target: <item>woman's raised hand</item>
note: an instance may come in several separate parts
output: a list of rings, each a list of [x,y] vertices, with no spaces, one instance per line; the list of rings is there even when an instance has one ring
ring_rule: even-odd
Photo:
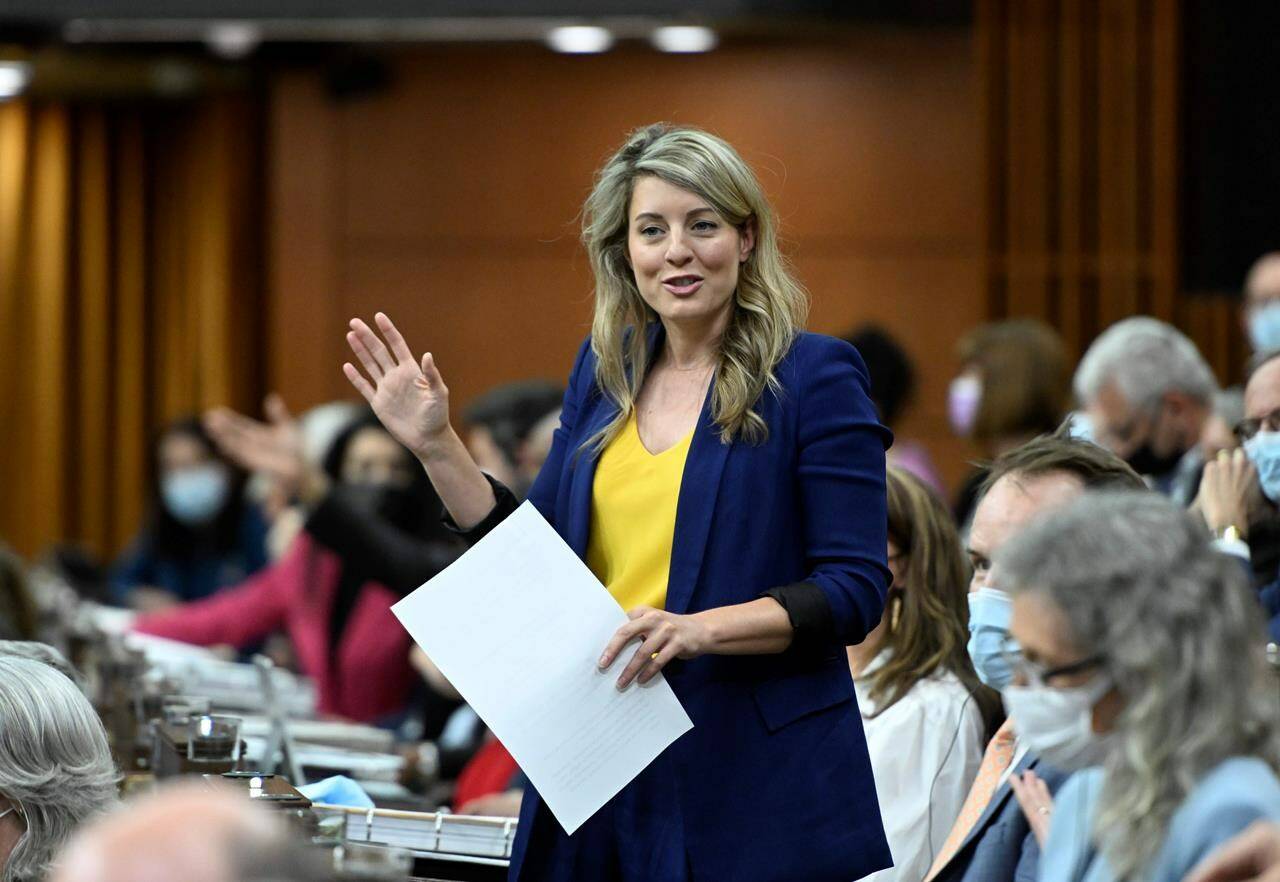
[[[426,458],[434,443],[446,436],[449,430],[448,392],[429,352],[417,360],[392,322],[385,314],[380,312],[374,317],[382,339],[362,320],[353,318],[346,338],[365,373],[350,363],[343,364],[344,374],[369,403],[387,430],[406,447],[421,458]]]
[[[261,422],[224,407],[207,412],[203,420],[205,428],[223,453],[246,470],[265,473],[278,483],[288,496],[298,492],[309,468],[304,452],[299,427],[279,395],[271,394],[266,400],[264,408],[269,422]]]

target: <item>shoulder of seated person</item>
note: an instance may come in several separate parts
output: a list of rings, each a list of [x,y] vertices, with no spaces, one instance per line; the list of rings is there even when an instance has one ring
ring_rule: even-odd
[[[1192,812],[1211,812],[1227,807],[1253,807],[1275,818],[1280,812],[1280,779],[1266,762],[1256,757],[1232,757],[1220,763],[1205,774],[1188,795],[1182,809]]]

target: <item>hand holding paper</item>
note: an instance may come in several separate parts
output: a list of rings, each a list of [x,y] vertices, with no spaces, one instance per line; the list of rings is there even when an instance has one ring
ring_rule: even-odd
[[[567,832],[572,833],[693,724],[661,675],[620,692],[615,683],[622,666],[598,669],[600,649],[628,618],[614,599],[530,503],[524,504],[450,567],[392,608],[402,624],[509,750]]]

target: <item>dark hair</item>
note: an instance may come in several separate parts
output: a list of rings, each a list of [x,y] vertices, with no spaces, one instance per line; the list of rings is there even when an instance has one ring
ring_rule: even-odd
[[[886,472],[888,535],[906,561],[903,585],[894,585],[884,613],[888,626],[882,645],[893,653],[885,664],[869,676],[870,694],[878,716],[907,694],[917,683],[941,671],[949,671],[961,682],[979,710],[989,737],[1002,722],[1003,710],[999,695],[979,681],[967,650],[969,567],[954,523],[947,508],[918,477],[899,467],[889,467]]]
[[[426,474],[414,455],[406,448],[396,442],[406,462],[410,464],[410,471],[413,477],[408,490],[412,500],[413,510],[421,515],[413,522],[400,525],[407,531],[423,538],[437,538],[446,539],[450,536],[441,523],[443,505]],[[366,430],[375,430],[395,440],[370,409],[364,408],[360,414],[352,419],[335,437],[322,460],[322,469],[334,484],[342,484],[343,465],[348,449],[357,435]]]
[[[240,468],[222,455],[197,418],[187,417],[170,422],[158,434],[152,448],[152,493],[154,546],[159,557],[173,559],[185,559],[211,551],[228,552],[238,547],[245,507],[244,490],[246,475]],[[160,451],[164,441],[173,436],[184,436],[194,439],[204,447],[211,457],[226,468],[230,483],[228,495],[223,507],[209,524],[193,526],[184,524],[172,515],[164,504],[161,491],[162,472]]]
[[[962,364],[977,368],[982,377],[982,397],[973,428],[973,437],[979,441],[1053,431],[1064,417],[1071,397],[1071,374],[1064,344],[1057,332],[1040,320],[1016,319],[985,324],[969,332],[959,342],[958,351]]]
[[[1000,456],[990,465],[988,473],[979,491],[979,498],[985,495],[996,482],[1007,475],[1014,474],[1026,477],[1036,477],[1056,473],[1068,473],[1078,478],[1087,490],[1146,490],[1147,486],[1140,476],[1123,460],[1108,450],[1089,441],[1070,436],[1069,427],[1065,424],[1052,434],[1040,436]]]
[[[891,429],[904,407],[910,401],[915,389],[915,371],[910,359],[904,350],[888,332],[876,325],[863,325],[843,338],[857,349],[866,366],[870,383],[870,396],[879,411],[881,422]]]
[[[542,419],[561,407],[564,391],[560,385],[543,379],[508,383],[495,387],[471,402],[464,412],[464,417],[471,425],[483,427],[488,431],[510,465],[516,466],[519,447]]]

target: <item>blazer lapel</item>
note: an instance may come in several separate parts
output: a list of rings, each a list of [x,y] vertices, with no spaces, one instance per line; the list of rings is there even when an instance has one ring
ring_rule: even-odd
[[[731,445],[721,441],[718,427],[712,418],[711,407],[714,379],[707,393],[688,453],[679,492],[666,600],[666,610],[682,615],[688,610],[700,571],[714,513],[720,482]]]
[[[567,455],[575,458],[571,472],[572,476],[569,494],[569,511],[563,537],[567,543],[582,560],[586,560],[589,540],[594,477],[599,457],[595,451],[589,447],[579,450],[568,451]],[[599,395],[599,405],[588,419],[585,428],[580,437],[584,439],[591,437],[617,415],[619,408],[608,396]]]

